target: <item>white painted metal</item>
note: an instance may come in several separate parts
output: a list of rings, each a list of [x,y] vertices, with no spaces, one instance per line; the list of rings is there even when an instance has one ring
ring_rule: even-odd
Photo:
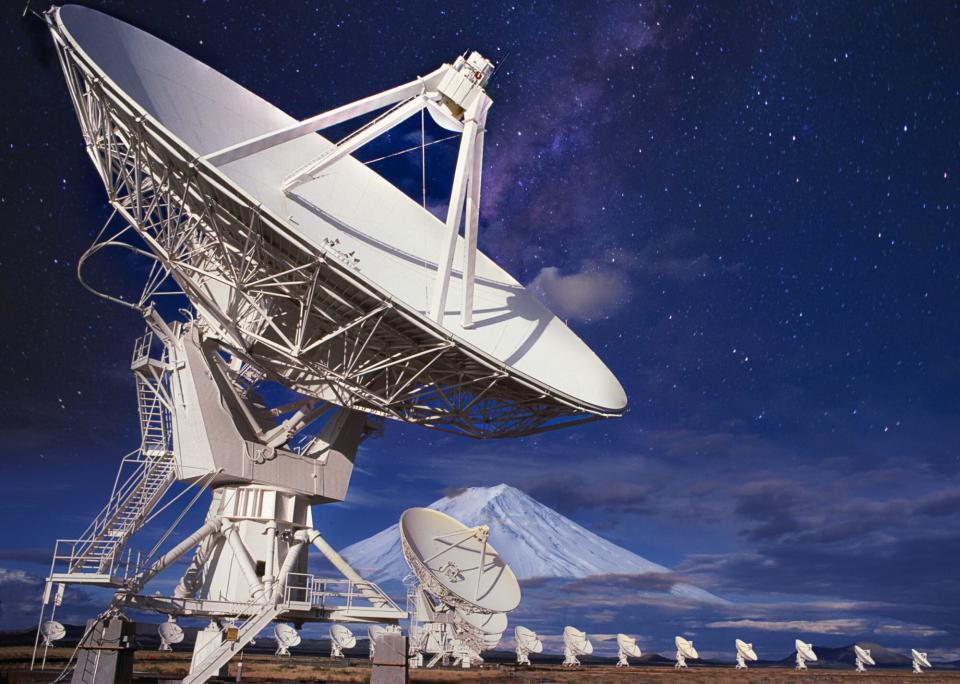
[[[923,673],[923,667],[930,668],[931,666],[926,652],[920,652],[915,649],[911,649],[912,664],[913,672],[916,673]]]
[[[563,632],[564,656],[563,667],[580,667],[580,662],[578,656],[585,655],[589,655],[593,653],[593,646],[591,642],[587,637],[586,633],[571,626],[566,626]]]
[[[331,642],[331,649],[330,658],[343,658],[343,649],[353,648],[356,644],[356,638],[352,632],[345,625],[335,624],[330,627],[329,634]]]
[[[367,630],[368,638],[368,656],[371,661],[374,659],[377,641],[390,630],[381,625],[370,625]]]
[[[163,651],[168,651],[172,650],[171,645],[181,643],[184,639],[184,633],[181,627],[172,620],[162,623],[158,627],[158,633],[160,640],[160,645],[158,650]]]
[[[469,528],[444,513],[425,508],[413,508],[404,512],[400,519],[399,530],[404,555],[411,568],[424,587],[446,604],[462,608],[465,612],[504,613],[516,608],[520,600],[520,586],[508,565],[488,542],[489,528],[485,525]]]
[[[532,665],[528,656],[532,653],[542,653],[543,649],[543,644],[537,633],[523,626],[517,626],[514,631],[516,644],[517,665]]]
[[[872,666],[876,664],[869,649],[865,649],[856,644],[854,645],[855,659],[855,668],[857,672],[865,672],[867,664],[868,665]]]
[[[804,670],[808,669],[806,663],[808,661],[813,662],[817,660],[817,656],[813,650],[812,645],[804,642],[799,639],[795,639],[796,661],[795,670]]]
[[[93,10],[70,6],[45,13],[90,156],[115,211],[80,264],[106,247],[119,247],[154,261],[138,302],[96,293],[142,313],[149,329],[133,356],[142,444],[124,463],[108,504],[80,540],[58,542],[41,612],[42,624],[54,582],[60,587],[50,618],[68,581],[117,588],[109,612],[132,609],[212,618],[194,648],[189,681],[206,681],[274,619],[397,622],[405,615],[377,586],[365,581],[313,530],[310,505],[344,500],[359,442],[385,417],[480,437],[523,435],[622,413],[627,400],[619,383],[587,346],[515,280],[476,249],[485,120],[491,101],[484,91],[493,66],[476,52],[417,80],[299,122],[210,68],[142,31]],[[443,656],[452,653],[468,666],[494,637],[470,621],[473,614],[509,611],[520,601],[517,579],[487,542],[487,529],[459,527],[418,538],[404,549],[438,547],[415,563],[423,586],[436,594]],[[350,154],[424,107],[443,126],[462,134],[446,223],[442,223]],[[213,496],[203,527],[178,541],[170,538],[186,509],[148,553],[135,554],[128,541],[137,530],[193,487],[187,511],[208,488]],[[193,307],[183,322],[166,323],[151,305],[156,295],[183,293]],[[145,591],[145,585],[193,549],[192,556],[171,597]],[[335,145],[314,132],[395,105]],[[301,395],[292,405],[265,409],[256,389],[269,379]],[[325,579],[306,574],[306,547],[313,544],[347,579]],[[190,486],[160,507],[173,481]],[[443,555],[442,568],[429,565]]]
[[[511,570],[488,541],[489,529],[485,526],[468,528],[449,516],[430,509],[414,508],[404,512],[400,519],[399,532],[404,556],[412,570],[408,585],[408,612],[410,616],[410,643],[411,667],[423,665],[425,653],[432,656],[425,664],[429,668],[442,661],[468,668],[482,662],[481,652],[496,648],[508,623],[505,613],[518,605],[520,598],[519,585]]]
[[[735,669],[748,669],[746,662],[749,661],[757,661],[758,659],[751,643],[745,642],[739,639],[735,639],[736,655],[736,662]]]
[[[628,657],[638,658],[643,654],[637,645],[635,639],[623,633],[618,633],[616,638],[618,647],[618,658],[617,667],[630,667]]]
[[[290,656],[289,649],[300,644],[302,640],[298,632],[293,626],[283,623],[279,623],[274,626],[274,637],[277,644],[276,656]]]
[[[52,620],[48,620],[42,624],[41,632],[43,639],[43,645],[47,647],[51,646],[54,642],[63,638],[66,634],[65,627],[59,622]]]
[[[699,655],[692,642],[679,635],[675,637],[676,655],[675,669],[680,669],[687,668],[686,659],[698,659]]]
[[[284,377],[299,390],[394,418],[478,436],[519,434],[599,416],[620,415],[627,403],[621,387],[602,363],[572,332],[504,271],[456,237],[453,263],[473,264],[475,272],[473,327],[464,327],[460,316],[444,318],[442,330],[426,318],[442,299],[440,289],[465,302],[463,273],[443,277],[452,231],[349,154],[330,164],[337,146],[312,133],[215,167],[202,157],[301,124],[244,89],[156,38],[92,10],[68,6],[50,15],[51,27],[64,49],[65,67],[92,155],[116,207],[189,297],[209,327],[208,334]],[[477,155],[486,96],[474,83],[458,95],[465,106],[462,111],[442,93],[457,84],[440,84],[441,106],[463,118],[466,139],[460,177],[468,199],[466,244],[473,245],[481,174],[465,163]],[[319,161],[328,163],[319,177],[285,193],[281,186],[293,169]],[[363,351],[332,367],[327,348],[345,342]],[[205,247],[185,238],[201,223],[207,230]],[[461,67],[447,65],[440,70],[448,75],[471,70],[470,57]],[[178,211],[157,218],[155,198]],[[476,136],[466,135],[470,120],[477,122]]]

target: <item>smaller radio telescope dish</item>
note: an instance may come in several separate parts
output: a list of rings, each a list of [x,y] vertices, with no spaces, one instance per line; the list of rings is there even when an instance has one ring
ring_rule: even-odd
[[[467,612],[457,607],[456,612],[457,617],[461,624],[469,630],[479,634],[501,634],[507,629],[508,619],[506,613],[487,613]]]
[[[796,658],[795,670],[807,670],[806,661],[814,662],[817,661],[817,657],[811,645],[799,639],[795,640]]]
[[[854,646],[855,660],[855,668],[857,672],[865,672],[867,665],[873,666],[876,664],[869,649],[865,649],[860,646],[855,644]]]
[[[751,643],[747,643],[739,639],[735,639],[736,653],[736,664],[735,669],[747,669],[746,661],[757,661],[758,659]]]
[[[329,634],[331,641],[331,649],[330,658],[343,658],[343,649],[353,648],[356,644],[356,637],[346,626],[339,624],[335,624],[330,627]]]
[[[42,623],[41,630],[41,634],[43,637],[43,646],[48,647],[65,636],[67,632],[63,624],[53,620],[49,620]]]
[[[639,658],[642,654],[640,648],[636,645],[636,639],[622,633],[617,633],[618,657],[617,667],[629,667],[628,657]]]
[[[171,645],[181,643],[184,639],[184,633],[181,627],[175,622],[171,620],[159,625],[157,629],[160,640],[160,645],[158,650],[163,651],[172,651]]]
[[[536,632],[522,626],[517,626],[514,631],[516,643],[517,665],[531,665],[529,658],[530,653],[542,654],[543,648],[543,644]]]
[[[390,631],[381,625],[373,624],[368,627],[367,631],[369,643],[369,659],[373,660],[375,655],[376,643],[381,637]]]
[[[509,612],[518,606],[520,601],[520,587],[515,575],[508,565],[488,542],[489,528],[485,525],[470,528],[444,513],[426,508],[411,508],[402,513],[399,525],[402,550],[407,561],[422,586],[443,603],[469,612],[494,613]]]
[[[675,669],[687,668],[686,659],[698,659],[699,655],[692,642],[679,635],[675,637],[676,655]]]
[[[562,664],[565,667],[577,667],[581,665],[578,656],[593,654],[593,645],[587,637],[586,633],[571,626],[566,626],[563,631],[564,653],[564,660]]]
[[[298,645],[301,643],[301,638],[298,632],[293,626],[279,622],[274,628],[274,636],[278,646],[275,655],[282,656],[290,656],[289,649]]]
[[[920,652],[915,649],[911,649],[912,664],[914,673],[923,673],[923,666],[928,668],[932,667],[928,659],[926,652]]]

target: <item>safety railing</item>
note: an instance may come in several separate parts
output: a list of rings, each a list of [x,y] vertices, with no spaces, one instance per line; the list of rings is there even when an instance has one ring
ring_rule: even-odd
[[[339,578],[324,578],[302,573],[288,573],[284,596],[286,602],[308,603],[313,607],[323,610],[349,610],[356,607],[368,608],[373,602],[370,596],[375,595],[377,602],[382,602],[381,608],[392,608],[398,612],[402,612],[395,602],[375,583],[366,581],[360,582]]]
[[[123,579],[133,577],[140,571],[141,559],[140,552],[124,546],[121,540],[105,539],[97,540],[92,547],[89,539],[62,539],[56,541],[51,566],[51,576],[56,575],[62,580],[66,574],[80,579],[85,575],[95,575]]]

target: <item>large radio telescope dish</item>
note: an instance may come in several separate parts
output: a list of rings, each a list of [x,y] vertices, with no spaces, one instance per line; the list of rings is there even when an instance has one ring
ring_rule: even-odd
[[[79,64],[95,79],[98,98],[88,111],[88,128],[102,127],[88,146],[108,184],[121,187],[114,202],[209,326],[207,334],[225,349],[297,392],[361,411],[477,437],[514,436],[624,413],[627,398],[618,381],[600,359],[556,316],[492,260],[459,235],[452,241],[446,225],[358,160],[311,129],[266,146],[249,144],[303,124],[223,75],[159,39],[100,12],[72,5],[53,10],[52,21]],[[476,278],[471,289],[462,272],[441,266],[448,243],[453,264],[470,263]],[[330,157],[323,172],[305,178],[296,174]],[[466,321],[467,300],[471,300],[472,321]],[[157,206],[165,207],[162,219],[152,213]]]
[[[926,667],[928,668],[932,667],[928,659],[926,652],[921,652],[915,649],[911,649],[911,654],[913,670],[914,673],[923,673],[922,667]]]
[[[469,528],[446,514],[428,508],[413,508],[405,511],[400,518],[399,531],[403,553],[413,572],[424,587],[441,601],[466,613],[506,613],[516,608],[520,601],[520,587],[515,575],[507,564],[487,541],[488,529],[484,526]]]

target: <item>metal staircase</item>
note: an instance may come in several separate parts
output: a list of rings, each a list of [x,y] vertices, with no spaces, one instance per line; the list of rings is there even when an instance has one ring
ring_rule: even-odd
[[[287,606],[283,604],[269,604],[260,606],[260,610],[250,615],[247,619],[236,626],[236,640],[225,640],[211,650],[200,663],[191,668],[191,672],[182,680],[183,684],[201,684],[216,674],[262,630],[270,624],[274,619],[287,610]],[[250,607],[256,610],[257,604]]]
[[[122,459],[111,494],[106,504],[79,538],[74,540],[58,540],[55,550],[50,579],[55,582],[73,582],[117,586],[120,579],[137,571],[138,559],[126,548],[131,536],[142,526],[175,479],[175,462],[171,448],[171,429],[170,414],[164,402],[167,361],[165,348],[159,360],[150,357],[153,340],[151,331],[136,341],[131,367],[134,372],[141,432],[141,446]],[[127,550],[126,561],[121,555]]]

